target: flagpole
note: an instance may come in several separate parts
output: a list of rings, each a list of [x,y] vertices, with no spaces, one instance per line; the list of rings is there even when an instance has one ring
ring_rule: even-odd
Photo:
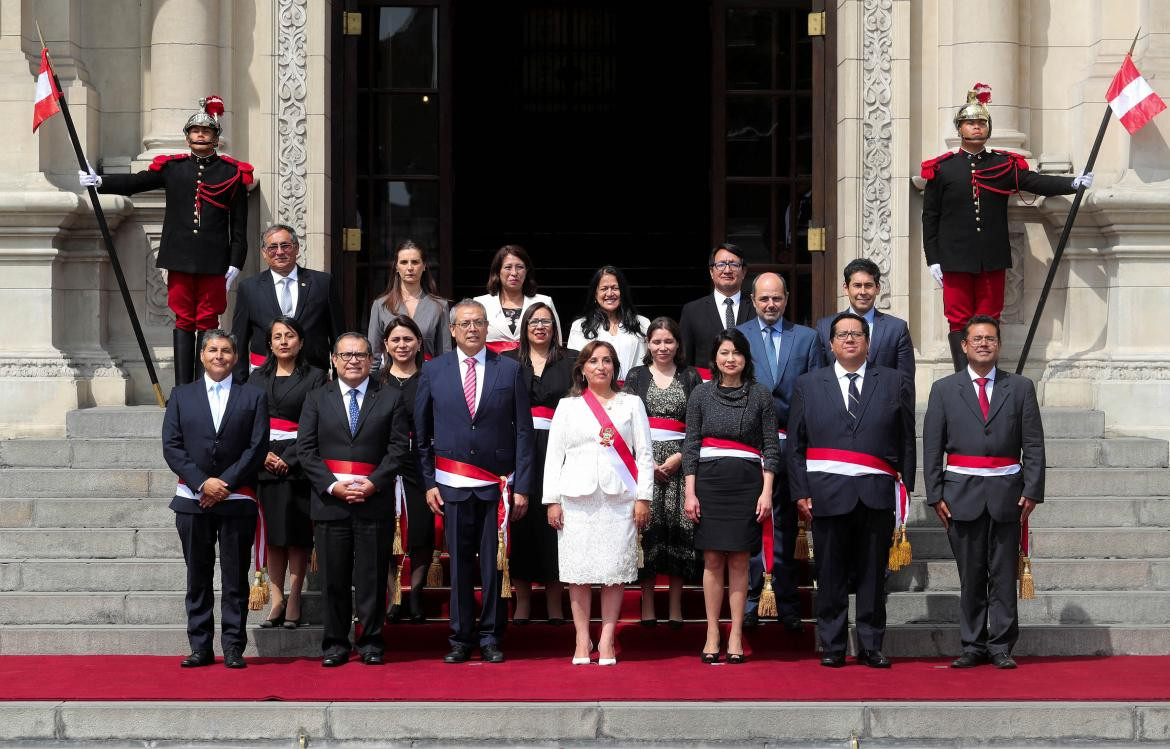
[[[166,408],[166,400],[161,389],[153,361],[141,327],[115,247],[114,242],[95,187],[90,185],[87,190],[112,268],[120,290],[152,387],[157,402],[160,407]],[[57,101],[66,124],[69,135],[77,157],[80,169],[87,172],[90,168],[82,147],[63,92]],[[50,73],[57,91],[62,92],[60,81],[50,63]],[[42,49],[47,49],[41,35]],[[36,27],[40,36],[39,21]]]
[[[1059,264],[1068,241],[1086,188],[1082,185],[1078,187],[1051,262],[1020,356],[1016,369],[1016,375],[1022,374],[1026,364],[1048,296],[1055,279]],[[1081,173],[1092,172],[1107,129],[1112,117],[1112,110],[1107,103],[1093,146]],[[1141,28],[1139,27],[1126,57],[1131,56],[1136,44]]]

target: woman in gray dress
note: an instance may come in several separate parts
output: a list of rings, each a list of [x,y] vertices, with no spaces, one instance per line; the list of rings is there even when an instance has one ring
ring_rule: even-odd
[[[385,358],[384,341],[387,323],[397,315],[409,315],[422,330],[424,358],[430,359],[452,349],[448,323],[448,301],[438,295],[435,282],[428,269],[427,259],[423,248],[408,238],[398,245],[393,256],[391,277],[385,292],[374,301],[371,308],[368,336],[378,366],[389,363],[381,360]]]

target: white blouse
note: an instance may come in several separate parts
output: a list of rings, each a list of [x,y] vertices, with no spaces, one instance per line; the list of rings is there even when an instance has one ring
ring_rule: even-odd
[[[643,334],[630,333],[620,326],[617,335],[611,334],[607,328],[598,328],[596,339],[587,339],[583,332],[584,318],[578,318],[572,324],[566,346],[579,352],[592,340],[606,341],[612,344],[616,350],[619,360],[618,380],[624,380],[631,368],[642,365],[642,360],[647,350],[644,333],[650,325],[650,320],[640,314],[637,318]]]
[[[511,332],[509,318],[504,314],[499,295],[483,294],[473,299],[484,305],[488,322],[487,342],[518,342],[523,331],[518,320],[515,334]],[[531,305],[537,302],[542,302],[549,307],[556,322],[558,331],[563,335],[563,330],[552,299],[546,295],[537,294],[530,297],[524,296],[520,319]]]
[[[543,504],[560,504],[565,497],[582,497],[591,495],[600,488],[605,494],[629,500],[640,499],[649,500],[653,497],[654,466],[649,422],[643,402],[635,395],[619,391],[606,407],[609,417],[632,453],[638,470],[636,496],[632,496],[600,445],[601,426],[584,400],[580,396],[563,398],[556,408],[549,433],[543,481]]]

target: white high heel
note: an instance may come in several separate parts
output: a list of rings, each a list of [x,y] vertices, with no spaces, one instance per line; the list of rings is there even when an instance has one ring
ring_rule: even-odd
[[[572,660],[572,665],[590,665],[592,661],[589,655],[583,658],[573,657]],[[592,642],[590,639],[589,646],[589,652],[591,653],[594,647]]]
[[[617,660],[615,656],[615,658],[599,658],[598,663],[599,666],[613,666],[617,664]]]

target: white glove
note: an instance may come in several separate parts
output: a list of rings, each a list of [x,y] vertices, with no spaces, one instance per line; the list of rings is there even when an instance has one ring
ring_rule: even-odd
[[[1091,172],[1083,172],[1072,180],[1072,188],[1079,188],[1083,186],[1086,189],[1091,188],[1094,180],[1094,174]]]
[[[929,270],[930,274],[940,289],[943,288],[943,272],[941,268],[941,265],[936,263],[929,266]]]
[[[102,177],[93,170],[92,166],[87,164],[89,171],[78,170],[80,186],[84,189],[91,187],[99,188],[102,184]]]
[[[230,292],[234,281],[239,274],[239,269],[230,265],[225,275],[226,290]]]

